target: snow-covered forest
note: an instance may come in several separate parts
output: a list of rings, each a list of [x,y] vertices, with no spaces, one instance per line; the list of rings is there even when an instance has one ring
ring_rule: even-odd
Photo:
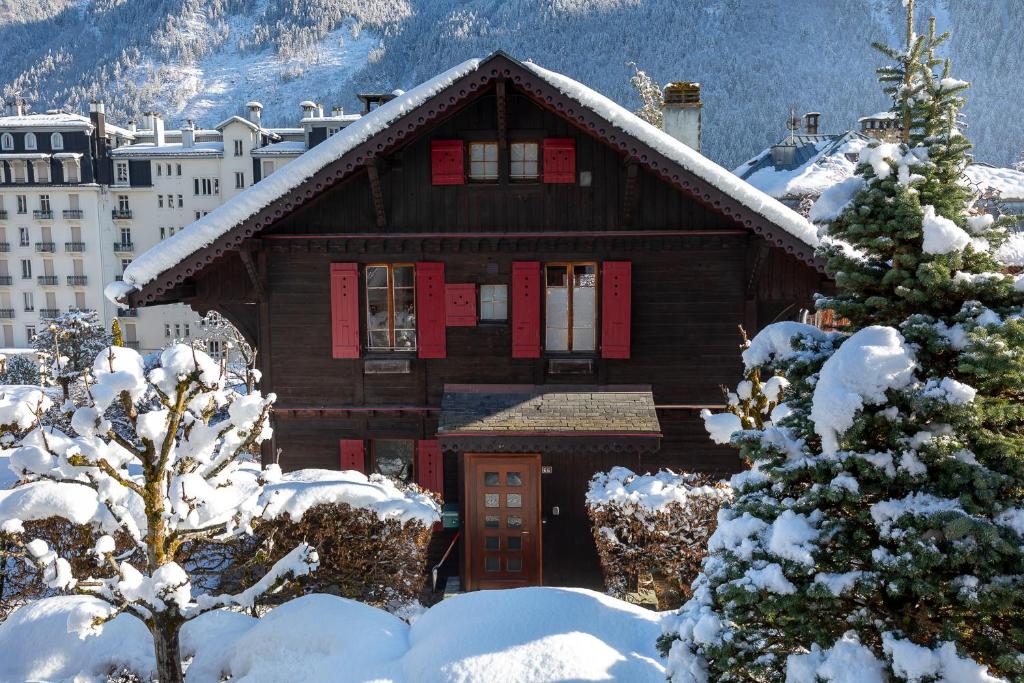
[[[433,0],[0,0],[0,56],[5,94],[19,91],[39,109],[57,106],[80,108],[91,98],[104,97],[114,118],[123,120],[155,106],[175,120],[190,116],[204,120],[228,114],[247,99],[261,99],[270,123],[288,124],[297,116],[297,102],[308,98],[353,109],[357,90],[408,88],[463,60],[499,49],[568,75],[633,108],[640,104],[629,82],[633,60],[660,82],[696,79],[703,84],[705,153],[726,167],[734,167],[784,134],[788,108],[822,111],[824,131],[851,128],[858,116],[887,108],[887,101],[864,75],[877,65],[871,41],[892,42],[900,3],[880,0],[760,0],[751,3],[734,0],[519,0],[497,3],[455,3]],[[962,77],[974,84],[967,110],[977,159],[1000,165],[1010,165],[1022,152],[1005,141],[1024,139],[1024,120],[998,104],[1024,87],[1024,54],[1016,28],[1024,24],[1024,3],[1013,0],[922,1],[919,16],[937,15],[939,29],[956,26],[949,51]]]

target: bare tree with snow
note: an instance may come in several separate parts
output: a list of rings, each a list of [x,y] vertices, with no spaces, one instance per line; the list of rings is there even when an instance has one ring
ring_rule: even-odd
[[[34,429],[11,455],[11,466],[24,482],[8,494],[0,507],[0,539],[10,553],[37,567],[49,588],[95,596],[108,605],[69,626],[85,634],[124,612],[143,620],[152,635],[160,683],[180,683],[183,679],[178,633],[184,623],[206,612],[225,607],[249,607],[260,594],[280,589],[289,579],[309,573],[319,564],[316,551],[304,542],[278,561],[261,580],[237,594],[196,594],[183,563],[191,541],[226,541],[248,532],[268,503],[260,500],[266,475],[242,456],[272,434],[267,418],[275,396],[253,391],[243,395],[228,389],[223,368],[201,350],[178,344],[163,350],[159,365],[146,375],[141,355],[131,349],[111,346],[96,355],[86,403],[72,415],[72,437],[51,427]],[[61,517],[77,523],[91,521],[97,566],[106,567],[111,578],[73,575],[69,561],[53,551],[44,540],[25,538],[23,521]],[[105,413],[116,404],[122,407],[132,428],[129,436],[115,430]],[[135,547],[123,554],[115,551],[114,535],[130,536]]]

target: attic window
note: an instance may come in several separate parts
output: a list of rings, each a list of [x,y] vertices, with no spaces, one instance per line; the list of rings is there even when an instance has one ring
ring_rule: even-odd
[[[498,180],[498,147],[497,142],[471,142],[469,152],[470,165],[469,176],[470,180],[477,182],[489,182]]]
[[[539,177],[538,142],[513,142],[510,146],[510,179],[515,180],[534,180]]]
[[[25,150],[36,150],[37,146],[36,137],[34,133],[28,132],[25,136]]]
[[[51,136],[51,148],[54,150],[63,150],[64,147],[62,134],[58,132],[54,132]]]
[[[860,157],[859,153],[855,152],[845,152],[845,158],[849,161],[853,163],[858,163]]]

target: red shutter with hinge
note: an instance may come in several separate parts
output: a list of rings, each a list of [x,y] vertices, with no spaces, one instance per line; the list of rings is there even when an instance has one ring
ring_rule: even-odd
[[[626,359],[630,358],[631,328],[631,262],[604,262],[602,273],[602,302],[601,313],[602,317],[601,332],[602,336],[601,351],[603,358]]]
[[[465,182],[463,140],[433,140],[431,146],[432,185],[459,185]]]
[[[539,262],[513,262],[512,267],[512,357],[517,358],[540,358],[541,267]]]
[[[354,263],[332,263],[330,275],[332,323],[332,358],[358,358],[360,354],[359,331],[359,308],[358,265]]]
[[[361,472],[365,472],[365,457],[364,444],[363,440],[347,439],[340,440],[340,470],[353,470]]]
[[[420,487],[437,493],[443,496],[443,458],[438,440],[419,440],[417,444],[416,479]]]
[[[422,262],[416,264],[416,309],[418,354],[420,358],[446,358],[445,302],[444,263]]]
[[[466,284],[445,284],[445,291],[446,295],[445,310],[446,326],[453,327],[476,326],[477,318],[476,302],[477,298],[475,284],[470,283]]]
[[[575,164],[575,140],[571,138],[544,138],[543,143],[543,169],[544,183],[575,183],[576,179]]]

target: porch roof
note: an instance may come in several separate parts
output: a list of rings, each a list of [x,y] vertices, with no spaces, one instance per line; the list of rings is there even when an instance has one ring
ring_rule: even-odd
[[[442,446],[448,450],[502,452],[569,450],[596,450],[647,451],[656,450],[660,443],[661,430],[650,385],[461,385],[445,385],[438,430]]]

